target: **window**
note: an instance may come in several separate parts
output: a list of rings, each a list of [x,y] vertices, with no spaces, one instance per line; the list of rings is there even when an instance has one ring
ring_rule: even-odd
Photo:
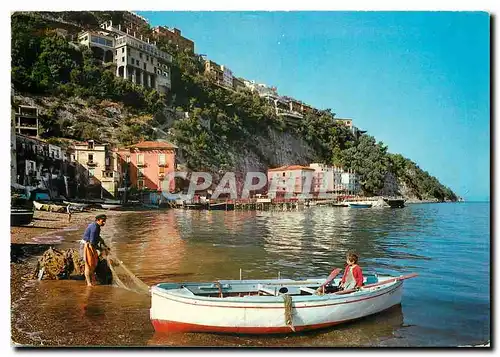
[[[139,60],[136,60],[136,65],[139,66],[140,66],[140,64]]]
[[[146,61],[149,61],[149,57],[150,56],[146,55]]]
[[[138,179],[137,184],[138,189],[143,189],[144,187],[144,182],[143,180],[139,180]]]
[[[122,46],[122,51],[120,52],[124,53],[125,52],[125,48],[123,47]]]
[[[154,69],[154,73],[158,74],[157,68],[155,66]]]
[[[144,63],[144,70],[146,70],[146,63]]]
[[[161,166],[159,168],[159,175],[164,175],[165,173],[165,167]]]
[[[129,163],[130,163],[130,155],[127,155],[126,158],[126,162]]]
[[[122,57],[122,62],[125,62],[125,57]]]
[[[144,155],[142,154],[137,154],[137,163],[138,165],[142,165],[144,160]]]
[[[144,168],[140,167],[142,168],[138,168],[138,178],[143,177],[144,177]]]
[[[285,172],[283,172],[283,177],[285,177]]]
[[[136,62],[135,61],[134,58],[130,58],[130,61],[132,65]]]
[[[139,55],[142,60],[143,57],[143,53],[141,52],[140,51]]]
[[[88,154],[88,160],[89,162],[93,162],[93,154]]]
[[[115,55],[118,55],[118,50],[116,50],[115,53]]]
[[[88,144],[88,148],[90,149],[94,149],[94,142],[93,141],[89,141]]]
[[[159,154],[158,159],[159,157],[159,162],[158,160],[159,165],[165,165],[166,159],[166,155],[164,154]]]
[[[155,63],[154,62],[154,60],[152,56],[150,60],[151,64]]]
[[[110,165],[110,159],[111,158],[107,157],[105,159],[105,165],[108,166]]]

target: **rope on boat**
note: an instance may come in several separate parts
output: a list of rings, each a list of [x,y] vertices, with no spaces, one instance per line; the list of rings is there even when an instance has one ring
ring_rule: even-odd
[[[284,303],[285,309],[285,323],[290,327],[293,332],[295,332],[295,329],[293,325],[293,312],[292,307],[293,309],[292,302],[292,297],[288,294],[283,294]]]

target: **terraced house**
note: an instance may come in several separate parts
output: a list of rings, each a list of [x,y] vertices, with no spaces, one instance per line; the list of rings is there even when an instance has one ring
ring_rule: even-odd
[[[175,189],[175,182],[173,179],[167,182],[167,175],[175,171],[175,158],[177,147],[169,142],[155,141],[144,141],[139,143],[115,150],[117,161],[117,168],[121,175],[122,180],[119,185],[122,187],[134,187],[140,190],[147,189],[160,192],[165,190],[172,191]]]
[[[155,42],[150,42],[149,38],[145,38],[129,28],[123,30],[120,24],[115,26],[111,20],[101,24],[101,31],[84,31],[78,35],[78,42],[90,48],[97,59],[102,59],[103,64],[112,64],[115,68],[115,75],[121,77],[141,86],[154,89],[161,93],[166,93],[171,89],[170,68],[172,61],[172,55],[158,49]]]

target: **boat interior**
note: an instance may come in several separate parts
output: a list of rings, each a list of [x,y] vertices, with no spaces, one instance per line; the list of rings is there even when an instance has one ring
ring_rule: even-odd
[[[224,298],[229,297],[262,296],[278,296],[286,294],[293,296],[308,295],[316,295],[316,290],[325,282],[325,278],[310,278],[301,280],[283,279],[261,280],[223,280],[205,283],[163,283],[156,286],[163,290],[175,290],[175,293],[187,296],[214,297]],[[341,277],[335,279],[324,287],[324,294],[342,293],[338,287]],[[375,274],[364,275],[364,280],[363,285],[373,284],[380,281],[379,277]]]

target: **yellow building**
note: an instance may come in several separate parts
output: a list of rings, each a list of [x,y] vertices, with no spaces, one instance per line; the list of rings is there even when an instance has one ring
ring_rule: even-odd
[[[89,186],[94,188],[100,185],[101,189],[101,196],[116,196],[119,179],[116,156],[113,151],[108,148],[108,144],[97,143],[92,140],[84,142],[75,143],[73,148],[74,152],[74,159],[77,164],[76,180],[81,184]]]

